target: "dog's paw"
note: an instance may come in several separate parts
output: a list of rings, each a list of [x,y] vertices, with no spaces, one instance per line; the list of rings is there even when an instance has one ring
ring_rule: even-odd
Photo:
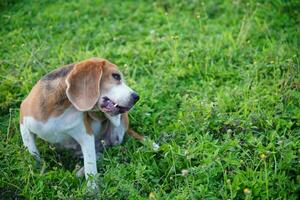
[[[85,175],[84,167],[82,167],[76,172],[76,176],[79,178],[86,176]]]
[[[91,196],[91,194],[96,195],[99,191],[99,187],[96,180],[96,177],[92,178],[94,179],[89,179],[87,182],[87,186],[86,190]]]

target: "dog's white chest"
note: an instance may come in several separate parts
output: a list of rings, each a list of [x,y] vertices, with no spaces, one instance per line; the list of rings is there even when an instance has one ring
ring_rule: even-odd
[[[82,112],[78,112],[74,107],[70,107],[61,115],[57,117],[53,117],[49,119],[45,122],[38,121],[31,117],[25,117],[24,120],[24,124],[30,131],[31,132],[37,135],[41,138],[51,143],[61,143],[65,140],[68,139],[73,132],[82,132],[84,133],[85,128],[83,122],[83,114]]]

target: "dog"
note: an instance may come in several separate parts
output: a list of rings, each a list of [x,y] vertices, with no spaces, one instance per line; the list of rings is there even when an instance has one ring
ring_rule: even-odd
[[[76,149],[80,148],[84,162],[84,174],[86,179],[88,179],[88,187],[96,187],[95,182],[87,178],[97,175],[96,158],[96,154],[100,147],[100,141],[108,146],[122,143],[125,132],[139,140],[143,140],[145,138],[128,128],[129,121],[127,113],[139,99],[138,94],[132,89],[126,85],[123,75],[119,70],[116,65],[107,60],[99,58],[91,58],[77,63],[64,66],[49,73],[42,77],[32,89],[29,94],[22,102],[20,108],[20,131],[24,145],[37,160],[40,160],[40,155],[35,143],[35,135],[48,142],[62,146],[71,149]]]

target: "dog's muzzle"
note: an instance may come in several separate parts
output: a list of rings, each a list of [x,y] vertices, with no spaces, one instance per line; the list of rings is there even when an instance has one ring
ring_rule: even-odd
[[[140,98],[138,94],[137,93],[133,93],[129,96],[131,96],[131,98],[127,106],[122,106],[116,103],[106,96],[102,98],[102,101],[100,105],[99,104],[99,109],[103,112],[109,113],[111,115],[115,115],[127,112],[130,110],[139,99]]]

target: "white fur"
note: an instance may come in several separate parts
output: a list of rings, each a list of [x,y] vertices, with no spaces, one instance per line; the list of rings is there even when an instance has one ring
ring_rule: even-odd
[[[113,86],[108,92],[106,95],[107,96],[113,101],[119,105],[121,106],[125,106],[126,107],[130,101],[131,97],[131,95],[133,92],[134,91],[123,82],[121,84]]]
[[[131,99],[131,95],[133,92],[133,90],[129,87],[126,85],[124,81],[122,81],[121,84],[117,85],[114,85],[108,88],[110,88],[108,91],[104,89],[101,90],[100,96],[99,100],[101,101],[105,96],[112,100],[114,102],[121,106],[126,107],[129,105]],[[120,113],[119,115],[112,116],[108,114],[105,113],[105,115],[115,127],[119,127],[121,123],[121,117]]]
[[[121,122],[121,114],[119,114],[114,116],[108,115],[110,114],[105,113],[105,115],[115,127],[116,127],[120,126]]]
[[[71,140],[75,140],[80,146],[83,154],[84,162],[84,169],[85,177],[87,178],[91,175],[95,175],[97,172],[96,161],[95,138],[100,131],[101,127],[101,123],[97,121],[92,121],[93,134],[88,134],[84,125],[83,113],[71,106],[61,115],[57,117],[53,117],[49,119],[45,122],[38,121],[32,117],[26,116],[23,119],[23,124],[20,125],[21,133],[24,145],[26,146],[31,154],[35,156],[39,159],[39,153],[36,147],[34,139],[34,135],[36,135],[48,142],[53,143],[57,143],[61,144],[66,147],[71,146],[72,142]],[[125,131],[124,127],[119,124],[115,126],[113,135],[118,134],[122,141]],[[89,181],[88,185],[93,188],[97,186],[94,181]],[[116,127],[120,127],[119,129]]]
[[[38,150],[35,144],[35,140],[34,136],[28,129],[25,125],[21,124],[20,127],[22,139],[25,147],[27,147],[30,153],[34,156],[39,160],[40,160],[40,155]]]
[[[110,85],[109,89],[101,88],[100,96],[99,100],[101,101],[103,97],[107,97],[119,105],[125,107],[127,107],[130,102],[131,98],[131,95],[133,92],[134,91],[123,82],[120,82],[122,83],[115,85],[117,84]]]
[[[51,143],[61,143],[69,138],[75,130],[82,131],[80,132],[85,132],[85,128],[83,123],[83,114],[82,112],[78,112],[72,105],[70,108],[66,109],[64,113],[61,115],[57,117],[53,117],[49,119],[45,123],[40,121],[38,121],[32,117],[25,116],[23,120],[23,126],[27,127],[30,132],[37,135],[41,138]]]

